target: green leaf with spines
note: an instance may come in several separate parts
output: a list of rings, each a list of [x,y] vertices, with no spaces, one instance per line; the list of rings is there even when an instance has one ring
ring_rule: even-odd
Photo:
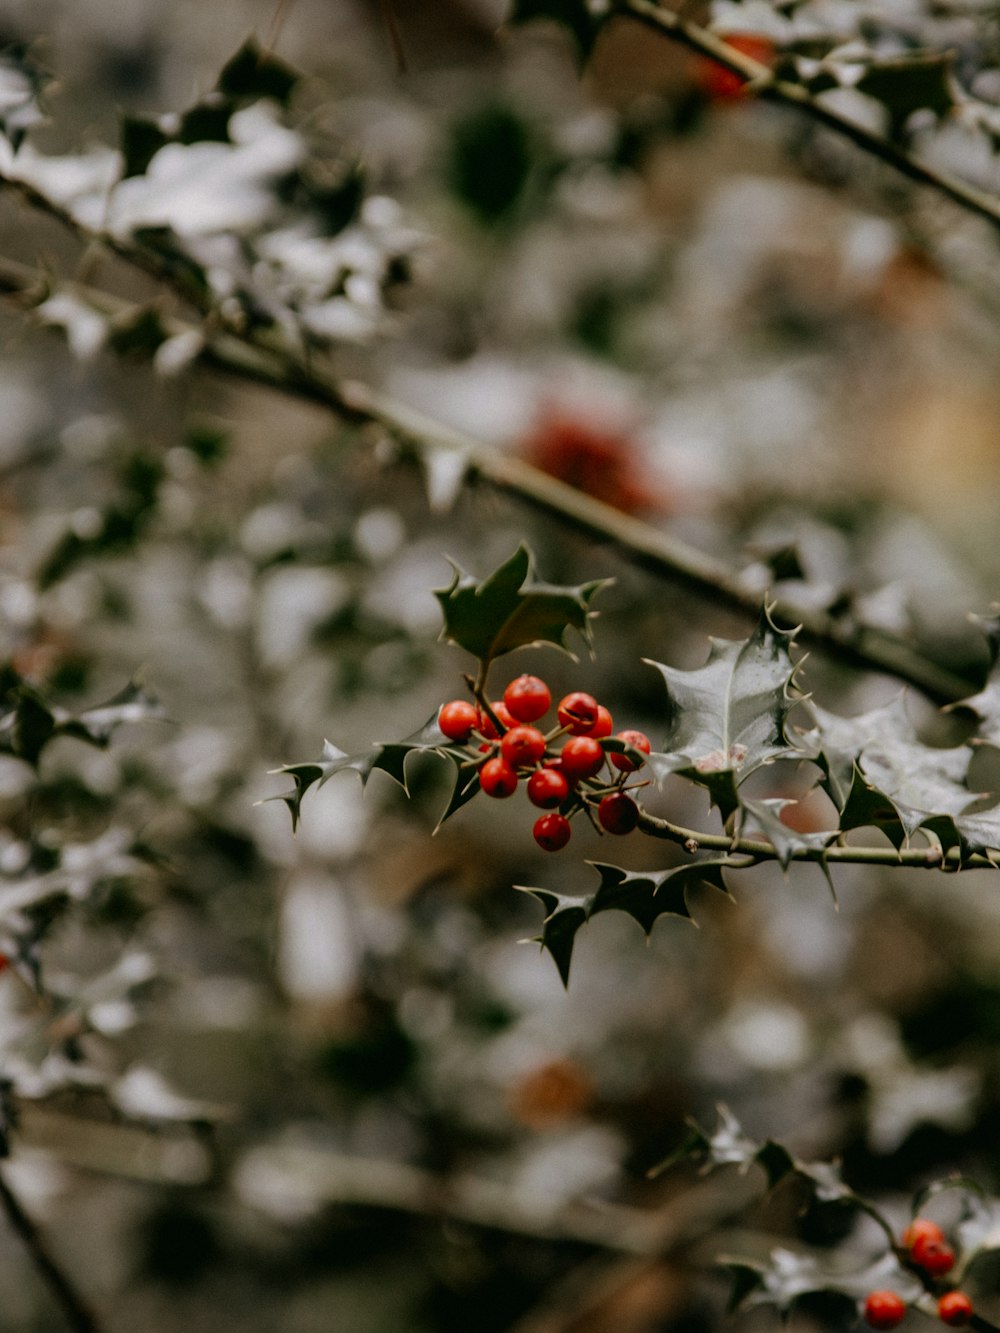
[[[836,895],[827,863],[826,851],[839,835],[838,829],[802,833],[785,824],[780,818],[782,809],[797,802],[782,798],[764,798],[756,801],[743,800],[740,807],[742,836],[761,836],[773,846],[782,869],[787,870],[793,856],[799,859],[808,859],[818,865],[826,879],[836,904]]]
[[[535,939],[553,958],[564,984],[568,985],[573,948],[577,931],[599,912],[621,910],[636,919],[648,938],[657,919],[666,914],[691,919],[686,898],[686,890],[697,883],[707,883],[729,894],[721,873],[729,860],[721,856],[694,861],[659,872],[634,872],[604,863],[590,862],[600,877],[599,887],[589,895],[564,895],[547,889],[520,885],[515,887],[538,898],[547,912],[541,934]]]
[[[250,37],[224,66],[218,78],[216,87],[220,93],[230,98],[252,100],[270,98],[285,106],[300,78],[297,72],[260,46],[254,37]]]
[[[1000,843],[1000,811],[973,809],[981,797],[967,786],[967,773],[974,751],[970,744],[941,748],[922,744],[910,720],[902,693],[885,706],[854,718],[841,718],[811,704],[816,726],[803,737],[806,751],[823,773],[821,784],[841,811],[841,831],[873,826],[885,834],[898,850],[919,830],[930,835],[939,843],[944,853],[959,846],[963,861],[971,854],[996,849]]]
[[[160,702],[137,681],[133,681],[110,700],[77,713],[50,702],[8,665],[0,673],[0,753],[15,756],[36,767],[47,744],[58,736],[72,737],[100,748],[106,747],[114,731],[122,724],[145,720],[162,720],[167,716]]]
[[[523,543],[502,565],[480,582],[452,562],[455,576],[447,588],[435,590],[444,621],[441,638],[467,650],[486,666],[498,657],[522,647],[551,644],[572,655],[566,640],[570,630],[575,630],[589,647],[591,643],[591,599],[611,580],[598,580],[576,586],[558,586],[534,580],[533,557]]]
[[[689,672],[647,659],[648,664],[660,671],[666,686],[671,718],[663,749],[649,756],[649,764],[658,781],[673,773],[706,788],[726,821],[740,805],[739,787],[755,770],[780,758],[802,756],[788,744],[786,733],[788,714],[798,701],[794,691],[797,666],[789,655],[795,632],[776,629],[765,609],[751,638],[738,641],[712,639],[708,663]]]
[[[920,51],[873,61],[855,82],[856,89],[882,103],[888,110],[894,127],[900,127],[910,115],[919,110],[928,110],[938,117],[946,115],[956,106],[956,92],[952,76],[953,56],[948,52]]]
[[[592,13],[585,0],[514,0],[508,22],[518,25],[538,20],[548,20],[557,24],[567,31],[572,38],[581,64],[589,58],[601,23],[600,17]]]
[[[439,825],[475,795],[478,788],[478,777],[467,768],[468,756],[465,751],[454,747],[439,729],[436,713],[421,729],[405,740],[393,743],[377,743],[368,750],[352,754],[342,751],[328,740],[324,742],[321,758],[317,761],[286,765],[273,771],[290,776],[295,784],[293,790],[267,799],[283,801],[288,807],[292,818],[293,829],[297,829],[304,795],[315,785],[322,786],[336,773],[350,771],[358,773],[364,787],[373,772],[381,770],[407,791],[407,760],[414,753],[433,753],[451,760],[455,768],[455,784],[447,806],[439,821]]]

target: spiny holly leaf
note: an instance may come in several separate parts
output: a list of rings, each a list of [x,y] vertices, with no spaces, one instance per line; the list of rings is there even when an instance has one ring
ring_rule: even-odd
[[[573,38],[581,64],[585,62],[592,50],[599,26],[599,18],[591,12],[585,0],[514,0],[508,22],[515,24],[521,24],[540,19],[551,20],[566,29]]]
[[[47,742],[60,735],[71,736],[101,748],[107,745],[114,730],[124,723],[152,719],[163,719],[166,715],[159,701],[135,680],[106,703],[89,708],[78,714],[52,704],[8,666],[0,674],[0,752],[16,756],[36,767]]]
[[[685,891],[696,883],[708,883],[728,894],[721,872],[728,860],[724,856],[692,862],[660,872],[632,872],[604,863],[591,863],[600,876],[600,884],[593,894],[585,895],[563,895],[544,888],[516,886],[520,891],[530,893],[541,901],[547,913],[538,942],[549,951],[558,969],[564,985],[568,983],[573,947],[577,930],[599,912],[618,909],[632,916],[649,936],[658,917],[667,914],[690,918]]]
[[[268,799],[281,800],[289,807],[294,830],[298,826],[302,800],[308,790],[315,785],[322,786],[335,774],[344,771],[355,771],[365,786],[373,771],[383,771],[407,791],[406,762],[412,753],[434,753],[451,760],[455,767],[455,786],[438,826],[472,797],[478,789],[478,780],[465,766],[466,756],[464,751],[453,749],[439,727],[436,714],[417,732],[400,742],[373,745],[371,749],[351,755],[325,740],[320,760],[283,766],[274,772],[290,775],[295,785],[293,790]]]
[[[824,1162],[807,1162],[797,1159],[782,1145],[772,1140],[758,1141],[746,1134],[740,1123],[726,1105],[717,1105],[718,1125],[711,1134],[693,1121],[689,1121],[690,1132],[679,1148],[648,1174],[653,1177],[682,1160],[694,1160],[707,1169],[734,1164],[744,1173],[756,1163],[765,1171],[769,1191],[789,1175],[796,1175],[809,1182],[817,1199],[822,1202],[858,1200],[856,1194],[842,1181],[839,1164]]]
[[[16,153],[29,127],[45,119],[38,100],[48,80],[40,68],[29,56],[25,45],[19,44],[7,48],[0,56],[0,131],[8,140]]]
[[[919,829],[936,836],[944,851],[961,844],[964,853],[995,847],[1000,839],[1000,825],[992,811],[966,813],[978,798],[967,786],[966,778],[973,751],[968,744],[940,749],[922,744],[906,711],[902,694],[885,706],[855,718],[839,718],[812,704],[816,727],[803,738],[815,763],[823,770],[822,784],[841,811],[841,830],[872,826],[883,831],[897,849]]]
[[[923,1288],[918,1278],[904,1269],[890,1250],[884,1253],[874,1262],[861,1269],[845,1272],[826,1266],[815,1255],[778,1248],[772,1251],[768,1263],[759,1263],[736,1257],[724,1257],[719,1261],[735,1271],[740,1308],[748,1309],[763,1305],[773,1305],[786,1315],[800,1297],[814,1293],[836,1293],[856,1304],[871,1290],[888,1288],[897,1292],[905,1302],[912,1302],[922,1294]]]
[[[298,74],[289,66],[261,48],[255,38],[250,37],[222,69],[216,85],[219,92],[230,98],[255,100],[268,97],[285,106],[298,80]]]
[[[917,52],[875,62],[866,69],[855,85],[856,89],[882,103],[888,110],[894,126],[900,128],[912,112],[926,109],[941,118],[956,106],[955,89],[951,75],[952,57],[949,53],[931,52]]]
[[[519,647],[550,643],[569,653],[566,640],[569,629],[575,629],[589,646],[591,639],[589,602],[609,580],[600,580],[577,586],[560,586],[534,581],[532,553],[522,544],[507,561],[480,583],[455,565],[453,582],[446,588],[435,591],[445,621],[441,637],[465,649],[486,663]]]
[[[852,783],[847,795],[841,815],[841,830],[846,832],[859,828],[873,827],[883,833],[898,851],[906,841],[906,832],[899,815],[891,799],[866,781],[859,767],[855,764],[852,771]]]
[[[649,763],[658,780],[673,772],[706,787],[726,820],[740,804],[737,789],[747,776],[775,759],[796,754],[786,741],[786,720],[797,699],[793,692],[796,665],[788,654],[794,634],[776,629],[765,610],[752,637],[741,641],[713,640],[707,665],[687,672],[656,662],[649,662],[663,674],[672,719],[662,752],[650,755]]]
[[[838,829],[805,833],[799,832],[782,821],[781,813],[784,808],[797,803],[783,798],[765,798],[757,801],[743,801],[741,805],[741,831],[744,836],[760,835],[774,846],[780,866],[786,871],[793,856],[806,857],[820,866],[833,892],[833,887],[825,855],[826,848],[840,835]]]

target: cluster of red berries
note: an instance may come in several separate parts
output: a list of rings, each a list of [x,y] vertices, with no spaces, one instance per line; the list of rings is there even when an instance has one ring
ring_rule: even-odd
[[[939,1225],[927,1218],[917,1218],[903,1233],[902,1246],[908,1266],[916,1270],[932,1290],[935,1284],[949,1273],[955,1264],[955,1255]],[[869,1293],[864,1303],[863,1312],[865,1320],[872,1329],[887,1330],[897,1327],[905,1317],[907,1305],[895,1291],[877,1290]],[[974,1313],[972,1302],[964,1292],[953,1288],[940,1295],[937,1304],[938,1317],[949,1327],[962,1327],[968,1324]]]
[[[540,678],[525,674],[508,683],[501,700],[490,703],[488,709],[463,700],[452,700],[441,707],[437,721],[448,740],[468,747],[478,766],[480,787],[490,798],[509,798],[524,778],[529,802],[547,812],[536,820],[532,834],[542,849],[555,852],[566,846],[571,836],[570,817],[581,810],[595,810],[598,823],[606,832],[623,836],[637,827],[640,811],[624,787],[628,778],[644,761],[616,750],[608,750],[602,741],[613,738],[613,723],[609,711],[586,692],[568,693],[556,706],[557,725],[545,733],[533,724],[545,716],[552,704],[550,689]],[[625,730],[614,737],[642,755],[651,753],[650,741],[641,731]],[[598,776],[607,762],[612,767],[607,780]]]

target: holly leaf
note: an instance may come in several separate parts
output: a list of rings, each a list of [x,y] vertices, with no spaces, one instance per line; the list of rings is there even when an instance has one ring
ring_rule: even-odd
[[[349,754],[326,740],[319,761],[285,765],[273,772],[288,775],[294,782],[293,790],[267,799],[283,801],[289,808],[294,831],[298,827],[303,797],[314,786],[321,787],[336,773],[347,771],[357,772],[364,787],[373,772],[381,770],[408,792],[406,762],[413,753],[434,753],[451,760],[455,768],[455,786],[438,826],[476,794],[479,779],[465,767],[467,756],[464,751],[452,748],[438,725],[436,713],[418,732],[400,742],[378,743],[366,751]]]
[[[577,931],[595,915],[608,910],[624,911],[638,922],[648,938],[657,919],[666,914],[690,918],[686,897],[687,889],[696,883],[708,883],[728,894],[722,875],[727,858],[716,856],[658,872],[631,872],[609,864],[590,863],[601,878],[598,888],[590,895],[562,895],[547,889],[522,886],[515,887],[538,898],[547,912],[541,933],[535,940],[552,955],[565,987],[568,983],[573,948]]]
[[[817,1199],[822,1202],[860,1200],[843,1180],[837,1163],[800,1161],[785,1146],[770,1139],[761,1142],[747,1135],[740,1123],[726,1105],[720,1103],[717,1107],[718,1123],[714,1132],[707,1132],[693,1120],[689,1121],[689,1134],[677,1150],[647,1174],[654,1177],[681,1160],[696,1160],[705,1170],[734,1164],[744,1174],[754,1165],[760,1166],[766,1175],[769,1191],[790,1175],[799,1176],[809,1182]]]
[[[927,51],[912,53],[878,61],[868,66],[855,84],[857,90],[877,100],[887,108],[894,125],[901,126],[914,111],[927,109],[940,118],[956,106],[955,89],[951,74],[952,58],[950,53]]]
[[[222,69],[216,85],[219,92],[230,98],[252,100],[270,98],[285,106],[300,77],[292,68],[264,50],[254,38],[250,37]]]
[[[537,20],[550,20],[565,29],[572,38],[581,64],[585,63],[591,53],[600,25],[599,17],[591,13],[585,0],[514,0],[508,20],[511,24],[518,25]]]
[[[784,798],[766,798],[756,801],[745,800],[741,804],[741,833],[751,836],[758,834],[773,845],[781,868],[786,871],[793,856],[806,857],[819,865],[833,890],[825,854],[826,849],[839,835],[838,829],[805,833],[797,831],[782,821],[781,812],[785,807],[797,803]]]
[[[44,119],[40,104],[40,96],[48,80],[39,66],[29,58],[25,45],[19,44],[8,47],[0,56],[0,132],[7,138],[16,153],[28,129]]]
[[[873,1289],[888,1288],[896,1291],[905,1302],[912,1302],[922,1294],[923,1288],[916,1276],[904,1269],[890,1250],[863,1268],[846,1272],[825,1265],[823,1261],[812,1254],[777,1248],[772,1251],[768,1263],[756,1263],[742,1258],[726,1257],[719,1261],[740,1273],[741,1308],[748,1309],[763,1305],[773,1305],[786,1315],[800,1297],[814,1293],[836,1293],[855,1304]]]
[[[43,748],[58,735],[71,736],[101,748],[106,747],[115,729],[126,723],[144,720],[165,718],[166,714],[160,702],[137,681],[133,681],[111,699],[77,714],[47,701],[42,694],[22,679],[14,669],[7,666],[0,675],[0,752],[16,756],[37,767]]]
[[[593,596],[610,581],[602,579],[577,586],[558,586],[534,580],[533,557],[523,543],[507,561],[480,583],[453,562],[454,578],[448,588],[435,590],[444,620],[441,638],[469,651],[487,665],[495,658],[521,647],[550,643],[573,656],[566,643],[570,629],[577,631],[589,648],[591,641],[590,621],[594,613],[588,608]]]
[[[753,772],[776,759],[799,754],[786,742],[786,718],[798,699],[793,692],[796,667],[789,652],[795,633],[777,630],[764,610],[752,637],[739,641],[713,639],[707,664],[687,672],[653,661],[648,662],[663,674],[672,721],[662,751],[650,755],[649,765],[659,781],[672,772],[707,788],[713,804],[718,806],[725,821],[739,805],[738,787]]]
[[[803,738],[811,747],[810,756],[823,772],[821,784],[841,811],[841,831],[870,826],[881,830],[898,849],[919,829],[936,837],[945,852],[960,845],[964,854],[995,848],[1000,840],[1000,822],[995,811],[970,811],[979,798],[965,782],[974,749],[968,745],[940,748],[922,744],[906,711],[902,693],[885,706],[854,718],[839,718],[811,704],[817,727]]]

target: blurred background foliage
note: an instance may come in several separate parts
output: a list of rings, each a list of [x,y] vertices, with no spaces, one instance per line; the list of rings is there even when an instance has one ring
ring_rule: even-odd
[[[7,880],[0,999],[7,1110],[19,1123],[6,1173],[111,1331],[414,1333],[654,1333],[719,1327],[727,1290],[710,1262],[727,1248],[744,1184],[644,1174],[723,1099],[755,1134],[789,1138],[802,1154],[843,1156],[849,1180],[895,1205],[930,1176],[961,1169],[998,1188],[1000,905],[984,872],[954,877],[842,869],[837,912],[819,873],[758,868],[733,902],[703,891],[689,922],[660,921],[647,948],[633,922],[604,916],[580,936],[569,993],[535,946],[539,905],[509,886],[542,882],[579,892],[583,857],[608,857],[595,834],[542,868],[523,805],[466,809],[431,839],[443,793],[433,764],[414,768],[411,801],[378,774],[365,792],[345,775],[316,794],[294,840],[270,768],[317,752],[324,734],[347,751],[408,735],[461,687],[462,655],[440,644],[433,588],[448,583],[447,554],[482,575],[527,538],[551,581],[617,580],[601,600],[594,661],[538,650],[513,665],[597,694],[622,725],[663,732],[663,697],[644,656],[691,668],[704,658],[706,634],[740,638],[750,627],[495,492],[398,455],[377,435],[268,390],[151,363],[142,322],[101,347],[58,309],[80,352],[4,307],[0,402],[0,630],[9,667],[52,705],[77,715],[140,676],[165,713],[119,728],[105,748],[60,734],[43,746],[37,775],[17,749],[0,755],[0,874]],[[986,611],[997,582],[998,346],[993,237],[774,108],[718,93],[702,63],[631,24],[609,26],[582,81],[566,35],[543,25],[500,31],[502,0],[425,0],[397,6],[403,73],[380,5],[342,0],[207,5],[178,0],[4,0],[0,32],[59,76],[33,140],[54,154],[117,141],[118,120],[192,106],[252,29],[303,75],[289,113],[315,155],[310,197],[336,235],[357,216],[357,172],[405,234],[378,318],[329,352],[336,369],[734,562],[759,584],[909,636],[960,673],[982,672],[987,651],[966,613]],[[9,193],[0,201],[3,254],[145,301],[156,289],[110,257],[90,252]],[[742,1245],[840,1243],[853,1223],[835,1204],[799,1210],[786,1189],[740,1221]],[[60,1317],[13,1240],[0,1248],[4,1328],[49,1333]],[[805,679],[821,703],[854,713],[892,697],[893,681],[849,672],[814,654]],[[913,718],[939,741],[962,733],[912,695]],[[819,1301],[793,1316],[807,1330],[840,1320]],[[697,825],[709,812],[678,788],[674,817]],[[614,847],[631,867],[659,865],[657,847]],[[779,772],[769,793],[804,797],[802,774]],[[997,1274],[980,1274],[984,1311]]]

